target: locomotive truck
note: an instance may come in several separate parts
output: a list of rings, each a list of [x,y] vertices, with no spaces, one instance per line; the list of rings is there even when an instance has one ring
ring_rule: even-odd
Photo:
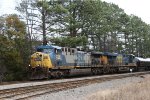
[[[84,70],[89,69],[91,73],[92,74],[96,75],[98,74],[113,73],[129,71],[131,68],[133,71],[137,71],[141,69],[148,70],[150,69],[150,59],[146,59],[135,57],[134,55],[130,54],[122,54],[106,52],[99,52],[91,51],[89,52],[81,50],[77,48],[59,47],[60,46],[50,45],[41,45],[36,48],[36,52],[31,55],[30,69],[31,75],[31,79],[35,79],[52,78],[52,77],[56,78],[60,78],[69,76],[71,74],[71,70]]]

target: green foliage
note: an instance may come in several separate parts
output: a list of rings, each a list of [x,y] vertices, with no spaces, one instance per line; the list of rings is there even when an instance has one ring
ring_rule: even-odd
[[[74,48],[78,46],[86,46],[87,42],[87,38],[84,36],[80,36],[82,37],[67,37],[53,38],[48,39],[53,43],[55,43],[55,45],[57,45],[65,47],[65,46]]]
[[[22,77],[24,75],[26,67],[28,63],[29,52],[27,51],[29,51],[26,47],[26,42],[25,33],[26,35],[25,23],[19,19],[17,15],[9,15],[4,18],[4,19],[6,23],[5,23],[3,27],[5,30],[4,29],[3,34],[0,35],[0,46],[1,44],[0,51],[0,59],[3,59],[3,66],[7,67],[6,68],[6,69],[5,76],[6,74],[5,80],[21,80],[26,76]]]
[[[52,39],[50,40],[56,44],[64,46],[71,46],[75,47],[77,43],[77,39],[71,38],[69,37],[80,37],[80,35],[83,35],[87,37],[87,38],[91,38],[91,40],[89,44],[93,45],[95,50],[114,52],[120,52],[125,49],[126,53],[132,53],[137,55],[138,56],[142,56],[142,54],[144,54],[148,55],[148,44],[149,39],[147,38],[149,35],[149,29],[150,27],[139,18],[136,16],[131,15],[127,15],[123,10],[116,5],[100,1],[100,0],[81,0],[73,1],[67,1],[59,2],[58,4],[65,8],[65,12],[63,12],[59,10],[59,12],[52,10],[55,12],[54,17],[55,15],[55,20],[51,19],[57,24],[54,24],[55,26],[60,25],[65,26],[55,29],[50,28],[50,30],[54,32],[54,33],[67,34],[67,36],[63,42],[62,44],[62,39]],[[56,6],[57,2],[55,2]],[[67,42],[64,41],[66,40]]]
[[[89,44],[93,46],[95,50],[101,51],[118,52],[125,50],[126,53],[132,53],[137,55],[138,56],[145,56],[149,55],[149,46],[150,26],[145,23],[139,18],[137,16],[131,15],[127,15],[124,11],[124,10],[120,8],[117,5],[110,3],[103,2],[100,0],[49,0],[51,1],[41,0],[43,1],[34,0],[35,2],[31,4],[33,8],[33,9],[38,8],[36,9],[38,13],[34,12],[32,17],[36,19],[37,17],[40,24],[38,29],[39,35],[40,33],[40,29],[42,30],[42,34],[44,39],[48,38],[48,36],[53,36],[55,37],[55,35],[62,36],[61,38],[52,38],[50,40],[51,42],[56,44],[57,45],[64,46],[75,47],[79,45],[89,45]],[[80,40],[80,36],[85,36],[87,37],[86,41],[91,40],[87,42],[78,41]],[[36,18],[34,17],[36,14]]]

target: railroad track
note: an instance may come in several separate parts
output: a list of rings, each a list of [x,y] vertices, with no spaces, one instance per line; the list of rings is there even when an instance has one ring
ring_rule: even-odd
[[[10,100],[8,99],[13,100],[23,100],[38,96],[51,93],[60,91],[70,89],[79,87],[84,86],[90,85],[91,84],[98,83],[106,81],[109,81],[115,79],[119,79],[127,77],[140,76],[140,75],[149,74],[150,72],[138,72],[138,73],[122,74],[112,75],[108,76],[107,74],[107,76],[103,76],[98,78],[84,79],[79,80],[71,81],[56,83],[43,84],[41,85],[30,86],[15,88],[0,90],[0,100],[6,100],[4,99]]]

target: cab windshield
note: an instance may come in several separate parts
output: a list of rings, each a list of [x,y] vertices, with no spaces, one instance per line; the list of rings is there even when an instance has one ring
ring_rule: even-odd
[[[48,54],[51,53],[53,49],[47,48],[42,50],[44,51],[43,52]]]
[[[39,52],[43,52],[49,54],[51,52],[52,52],[53,49],[51,48],[38,48],[37,51]]]

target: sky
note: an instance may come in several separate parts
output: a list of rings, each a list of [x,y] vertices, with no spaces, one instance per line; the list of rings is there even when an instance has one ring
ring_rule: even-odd
[[[0,0],[0,15],[7,14],[16,13],[15,8],[16,4],[18,0]]]
[[[111,3],[117,4],[120,8],[124,9],[124,10],[128,15],[133,14],[139,17],[145,22],[149,24],[150,24],[150,11],[149,13],[150,7],[150,0],[101,0],[104,1]],[[16,5],[19,0],[0,0],[0,15],[7,14],[16,13],[18,13],[14,10]]]
[[[133,14],[139,17],[145,22],[149,24],[150,24],[150,0],[101,0],[104,1],[111,3],[117,4],[120,8],[124,9],[124,10],[128,15]]]

